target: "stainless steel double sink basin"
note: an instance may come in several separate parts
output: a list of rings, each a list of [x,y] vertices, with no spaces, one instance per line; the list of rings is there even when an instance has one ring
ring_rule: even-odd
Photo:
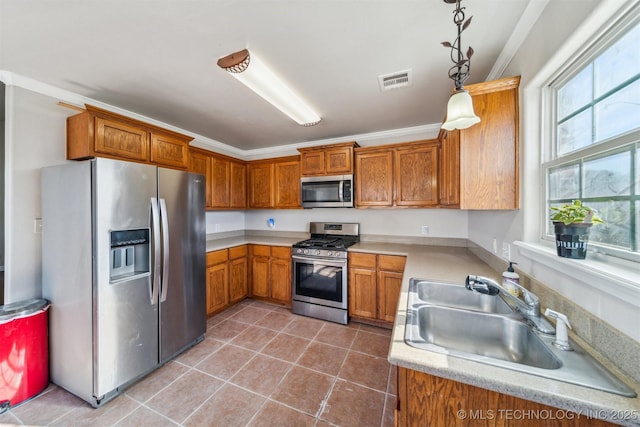
[[[554,337],[537,332],[524,318],[500,297],[475,293],[466,289],[463,285],[412,278],[409,287],[405,341],[410,346],[465,359],[613,393],[628,397],[635,397],[636,393],[571,340],[573,351],[562,351],[552,344]]]

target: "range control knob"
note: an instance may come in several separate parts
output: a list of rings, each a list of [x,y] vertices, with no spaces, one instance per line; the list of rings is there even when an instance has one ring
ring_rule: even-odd
[[[304,248],[303,252],[305,255],[309,254],[309,250],[305,249]]]
[[[327,254],[327,256],[333,256],[333,252],[332,251],[328,251]]]
[[[315,253],[315,255],[319,256],[321,253],[321,251],[320,250],[316,250]]]

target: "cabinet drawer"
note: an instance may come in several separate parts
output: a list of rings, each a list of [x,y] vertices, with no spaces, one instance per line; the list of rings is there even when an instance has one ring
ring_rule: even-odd
[[[288,247],[276,246],[272,246],[271,249],[271,256],[275,258],[282,258],[287,259],[291,257],[291,249]]]
[[[384,271],[403,272],[405,267],[406,257],[402,256],[382,255],[378,255],[378,269]]]
[[[354,252],[350,252],[349,255],[349,267],[363,267],[372,269],[376,268],[376,254],[370,254]]]
[[[246,244],[241,246],[233,247],[229,249],[229,259],[234,259],[244,257],[247,255],[247,248]]]
[[[270,255],[270,247],[265,245],[252,245],[252,255],[255,256],[262,256],[269,257]]]
[[[226,249],[222,249],[224,250],[220,250],[211,252],[207,252],[206,258],[206,262],[207,266],[209,266],[225,262],[227,261],[227,256],[228,250]]]

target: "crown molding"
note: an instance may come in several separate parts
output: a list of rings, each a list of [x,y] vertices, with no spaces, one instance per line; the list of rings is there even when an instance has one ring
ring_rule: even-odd
[[[493,66],[486,79],[488,81],[494,80],[502,77],[504,72],[542,13],[548,4],[550,0],[530,0],[525,10],[516,24],[512,33]]]
[[[370,146],[379,145],[397,142],[406,142],[407,138],[428,139],[437,137],[441,124],[437,123],[411,127],[360,134],[349,135],[336,138],[325,139],[265,148],[244,151],[247,160],[253,160],[263,158],[271,157],[275,155],[282,156],[292,154],[298,154],[296,149],[323,145],[327,145],[349,141],[356,141],[362,146]]]
[[[168,129],[194,138],[191,145],[241,159],[247,160],[296,154],[298,148],[332,144],[347,141],[355,141],[364,146],[406,141],[410,138],[425,139],[436,138],[440,129],[440,123],[368,133],[343,136],[343,137],[318,140],[250,150],[242,150],[213,139],[164,123],[146,116],[101,102],[18,74],[4,70],[0,70],[0,80],[8,86],[15,86],[58,99],[58,100],[83,109],[86,103],[109,111]]]

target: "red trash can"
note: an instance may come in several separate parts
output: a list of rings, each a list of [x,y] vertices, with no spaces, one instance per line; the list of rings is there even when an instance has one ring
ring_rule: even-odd
[[[49,382],[48,351],[48,322],[47,313],[50,303],[45,299],[32,299],[0,306],[0,406],[14,406],[27,399],[31,398],[46,388]]]

